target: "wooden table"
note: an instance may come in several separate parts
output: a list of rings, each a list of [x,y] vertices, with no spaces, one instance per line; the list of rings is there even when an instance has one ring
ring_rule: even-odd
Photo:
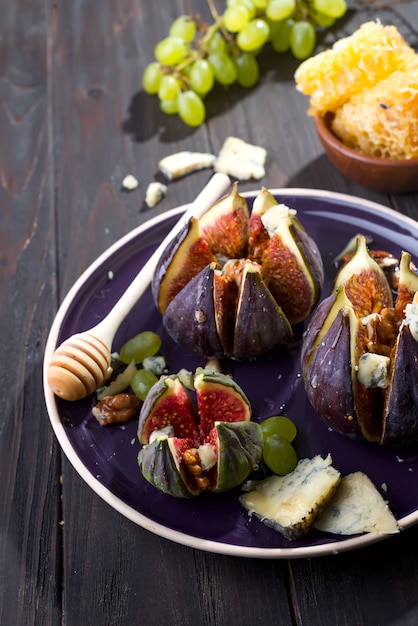
[[[60,450],[48,420],[43,398],[42,375],[43,351],[52,320],[63,297],[80,274],[102,252],[137,225],[173,207],[191,201],[210,177],[206,170],[170,184],[168,196],[152,210],[144,206],[145,187],[156,177],[158,160],[169,153],[187,149],[218,152],[226,136],[234,135],[268,149],[267,173],[261,183],[267,187],[301,187],[339,191],[381,203],[418,220],[418,194],[391,196],[361,188],[335,170],[324,155],[307,112],[307,100],[295,91],[293,75],[298,63],[287,55],[263,54],[261,83],[255,90],[216,89],[207,100],[208,121],[196,131],[159,112],[155,99],[142,93],[141,75],[156,42],[164,37],[173,18],[192,9],[209,18],[206,2],[125,0],[61,2],[2,0],[0,34],[0,125],[1,157],[0,198],[1,224],[0,327],[2,399],[0,418],[1,517],[0,534],[0,623],[5,626],[76,624],[106,626],[170,624],[180,625],[253,626],[260,624],[411,626],[418,623],[418,528],[410,528],[398,536],[357,551],[319,558],[298,560],[255,560],[212,554],[173,543],[135,525],[110,507],[82,481]],[[357,24],[375,16],[397,24],[413,46],[418,46],[418,5],[417,1],[386,9],[364,8],[356,14],[351,13],[327,39],[348,33]],[[121,181],[128,172],[136,175],[140,187],[131,193],[121,193]],[[249,190],[260,187],[258,180],[240,186]]]

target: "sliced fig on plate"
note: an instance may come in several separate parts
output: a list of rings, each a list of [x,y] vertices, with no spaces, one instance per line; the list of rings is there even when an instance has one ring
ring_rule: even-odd
[[[406,305],[412,303],[415,293],[418,292],[418,274],[412,270],[411,255],[405,251],[402,252],[399,270],[397,293],[395,304],[395,308],[398,316],[402,319]]]
[[[391,377],[384,409],[383,437],[381,442],[385,445],[395,444],[400,445],[407,444],[418,441],[418,291],[416,291],[411,302],[405,305],[404,315],[391,359],[392,363]]]
[[[337,275],[335,282],[335,287],[344,285],[347,296],[356,310],[359,317],[364,317],[373,313],[379,313],[382,308],[393,307],[392,291],[385,274],[382,269],[369,252],[367,246],[365,237],[360,234],[357,238],[356,251],[352,258],[341,268]]]
[[[246,256],[247,250],[249,231],[249,212],[248,205],[244,197],[239,195],[237,189],[237,183],[234,183],[229,194],[219,201],[200,218],[200,228],[202,236],[208,244],[212,251],[215,255],[225,259],[240,258]]]
[[[199,220],[191,220],[188,227],[168,248],[158,265],[153,281],[153,294],[166,328],[175,341],[189,351],[210,357],[219,355],[219,342],[222,347],[224,356],[228,358],[245,359],[263,358],[284,345],[293,335],[288,326],[304,321],[310,314],[319,297],[324,278],[322,260],[317,246],[296,218],[296,211],[277,201],[271,192],[263,188],[254,201],[251,216],[246,199],[239,195],[235,182],[229,194],[207,211]],[[211,273],[207,280],[192,280],[209,265]],[[270,329],[262,314],[267,317],[271,314],[273,322]],[[244,332],[253,334],[244,338]],[[263,311],[262,301],[267,305]]]
[[[145,479],[157,489],[162,492],[178,498],[189,498],[199,495],[202,489],[197,486],[196,482],[191,475],[186,471],[183,459],[183,451],[188,449],[194,446],[192,440],[175,438],[163,434],[159,437],[156,437],[150,444],[143,446],[138,455],[138,463],[143,475]]]
[[[253,260],[261,263],[262,254],[269,241],[273,231],[268,229],[269,223],[268,215],[264,219],[263,217],[270,209],[274,208],[274,213],[277,214],[277,210],[278,202],[270,191],[263,186],[259,193],[254,200],[251,213],[250,220],[249,247],[248,256]],[[288,215],[289,209],[284,205],[280,205]],[[263,218],[266,222],[266,226],[263,220]],[[293,210],[293,214],[297,213]]]
[[[257,468],[262,454],[263,440],[261,429],[257,423],[249,421],[243,421],[231,423],[221,421],[216,423],[208,435],[208,439],[216,449],[217,462],[211,473],[211,491],[218,493],[230,490],[243,483],[251,472]]]
[[[160,258],[153,276],[152,289],[155,301],[160,312],[164,314],[168,305],[184,286],[209,263],[216,262],[216,258],[206,241],[202,238],[199,225],[199,220],[191,218],[178,235],[174,238]]]
[[[189,403],[185,398],[190,398],[187,391],[178,378],[171,376],[162,378],[148,394],[155,400],[139,417],[138,436],[141,442],[146,442],[138,454],[138,463],[144,478],[159,490],[175,497],[188,497],[195,496],[206,490],[221,492],[237,486],[245,480],[261,459],[263,438],[260,426],[251,420],[251,406],[243,391],[231,377],[216,371],[201,368],[196,371],[194,379],[197,407],[194,411],[199,414],[199,424],[194,424],[194,431]],[[165,395],[179,394],[179,403],[172,398],[161,411]],[[164,410],[170,406],[170,413]],[[184,417],[184,429],[182,423]]]
[[[287,318],[268,289],[261,276],[260,268],[250,261],[245,261],[238,297],[235,319],[234,338],[231,356],[237,360],[257,358],[261,355],[268,355],[279,348],[288,344],[293,334],[292,328]]]
[[[208,357],[222,358],[225,351],[217,332],[214,292],[214,285],[216,264],[211,263],[188,282],[179,294],[168,306],[163,317],[164,327],[176,343],[188,351],[198,353]]]
[[[356,367],[361,351],[361,340],[362,326],[355,313],[352,306],[345,293],[344,287],[340,287],[336,295],[330,295],[314,313],[306,332],[301,356],[303,367],[303,375],[307,396],[313,407],[324,421],[336,431],[351,438],[361,438],[361,430],[356,411]],[[319,315],[320,323],[315,319]]]
[[[318,301],[322,288],[324,279],[322,262],[319,250],[315,242],[307,234],[298,220],[294,216],[290,215],[281,219],[274,230],[269,242],[264,251],[262,257],[263,276],[269,289],[292,325],[304,321],[310,314]]]
[[[171,426],[175,435],[181,437],[193,437],[197,431],[197,413],[194,405],[187,390],[176,375],[161,376],[157,383],[151,388],[140,410],[138,426],[138,438],[141,443],[145,444],[149,443],[150,437],[153,432]]]
[[[195,376],[194,383],[196,394],[199,416],[200,430],[203,435],[208,435],[211,430],[214,426],[215,422],[220,421],[230,423],[248,421],[251,419],[251,406],[249,401],[242,389],[231,377],[222,373],[206,369],[198,369]]]
[[[411,268],[410,254],[402,253],[398,292],[395,305],[393,307],[391,288],[385,273],[369,253],[363,236],[359,236],[355,254],[338,273],[336,280],[336,292],[324,300],[317,308],[305,333],[301,356],[305,388],[311,404],[326,423],[340,434],[385,445],[401,445],[418,442],[418,282],[418,277]]]

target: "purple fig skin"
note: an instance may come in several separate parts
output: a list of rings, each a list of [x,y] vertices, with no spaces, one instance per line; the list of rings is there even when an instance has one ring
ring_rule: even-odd
[[[310,269],[315,287],[315,305],[320,297],[324,283],[324,269],[321,254],[316,243],[307,233],[301,224],[295,218],[294,221],[292,231],[299,248],[306,260],[306,264]]]
[[[254,359],[258,357],[265,356],[288,344],[293,335],[292,327],[265,284],[259,272],[255,271],[247,271],[241,285],[239,301],[245,304],[239,307],[236,315],[232,358],[237,360],[244,359]],[[244,306],[249,302],[252,306]]]
[[[164,327],[175,342],[188,352],[196,352],[206,357],[224,358],[224,349],[221,343],[217,332],[215,320],[215,309],[213,293],[214,289],[214,268],[209,264],[187,284],[171,302],[168,306],[163,317]]]
[[[323,300],[317,307],[312,317],[304,334],[302,347],[301,350],[301,362],[303,371],[305,371],[309,360],[318,334],[336,298],[336,292],[335,292]]]
[[[150,444],[146,445],[139,451],[138,458],[138,464],[145,479],[157,489],[162,492],[177,498],[191,498],[200,494],[201,490],[196,488],[191,481],[187,481],[187,476],[184,477],[176,464],[173,454],[172,446],[170,446],[170,439],[164,438],[155,440]]]
[[[383,433],[381,444],[387,446],[395,446],[411,444],[418,442],[418,344],[412,336],[408,326],[402,326],[398,336],[395,354],[393,358],[393,367],[390,385],[388,391],[384,415]]]
[[[321,418],[331,429],[347,437],[354,439],[364,439],[356,415],[351,370],[350,337],[351,333],[349,317],[340,309],[322,342],[318,346],[309,363],[305,360],[303,375],[305,383],[305,389],[310,402]]]

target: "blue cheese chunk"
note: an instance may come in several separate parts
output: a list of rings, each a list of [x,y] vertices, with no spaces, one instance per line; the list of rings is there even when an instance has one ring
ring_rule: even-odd
[[[279,225],[282,220],[296,215],[296,210],[290,209],[287,205],[283,204],[277,204],[269,209],[261,216],[261,220],[270,237],[272,237],[275,231]]]
[[[418,342],[418,291],[414,297],[413,303],[406,305],[405,310],[405,317],[402,323],[405,326],[409,326],[410,333],[416,342]]]
[[[322,531],[336,534],[349,535],[366,533],[383,534],[392,534],[400,531],[399,526],[387,503],[369,478],[363,472],[355,472],[342,478],[339,488],[321,515],[314,523],[314,527]]]
[[[255,488],[239,498],[241,503],[248,511],[250,515],[254,515],[267,525],[278,531],[288,539],[293,540],[302,537],[309,529],[324,507],[334,494],[341,480],[340,474],[332,465],[332,459],[330,454],[324,459],[319,454],[311,459],[301,459],[293,471],[285,476],[273,476],[255,483]]]
[[[188,151],[183,151],[166,156],[160,160],[158,165],[161,172],[170,180],[174,180],[184,176],[192,172],[206,168],[211,168],[215,165],[216,157],[214,154]]]
[[[215,164],[215,171],[224,173],[233,176],[239,180],[260,179],[264,177],[265,173],[265,163],[267,155],[267,151],[262,147],[250,144],[236,137],[227,137],[220,151]]]
[[[361,355],[357,368],[357,377],[360,383],[369,388],[386,388],[389,384],[389,376],[390,358],[376,353],[365,353]]]
[[[147,188],[146,192],[145,201],[148,207],[152,208],[158,204],[167,194],[168,189],[167,186],[157,181],[150,183]]]

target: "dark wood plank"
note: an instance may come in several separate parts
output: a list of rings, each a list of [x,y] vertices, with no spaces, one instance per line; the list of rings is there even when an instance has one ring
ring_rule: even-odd
[[[206,553],[170,542],[138,527],[108,506],[83,482],[59,451],[43,405],[41,372],[43,347],[57,306],[80,273],[113,242],[144,220],[193,199],[210,176],[207,170],[170,184],[168,197],[152,211],[143,206],[146,187],[156,177],[159,158],[182,149],[218,151],[226,135],[235,135],[267,148],[269,157],[264,185],[323,188],[366,197],[418,220],[417,194],[391,197],[366,190],[350,182],[328,164],[306,111],[306,99],[294,89],[293,74],[297,64],[291,57],[261,54],[262,78],[257,90],[217,89],[207,98],[208,122],[195,131],[160,113],[155,100],[141,92],[140,81],[143,68],[152,58],[153,45],[166,35],[169,24],[178,14],[196,11],[209,18],[206,0],[163,3],[125,0],[105,2],[46,3],[39,0],[3,4],[0,46],[0,207],[2,218],[0,226],[0,340],[3,350],[0,371],[4,389],[0,426],[1,511],[0,516],[0,624],[86,624],[97,625],[160,624],[218,626],[271,624],[361,626],[369,624],[407,626],[417,623],[417,527],[365,550],[324,558],[288,561],[251,560]],[[418,24],[418,1],[391,9],[369,9],[348,18],[363,21],[381,15],[386,22],[395,20],[405,34],[415,38]],[[123,194],[119,185],[128,172],[139,179],[139,189]],[[241,184],[242,189],[258,189],[260,182]],[[350,25],[346,20],[337,33],[344,33]]]
[[[42,385],[42,362],[43,348],[56,304],[54,221],[52,198],[53,181],[50,104],[48,93],[48,13],[44,2],[35,0],[31,3],[17,2],[2,8],[2,36],[0,40],[0,127],[1,145],[0,168],[0,205],[1,209],[0,244],[0,342],[2,349],[0,376],[2,383],[2,404],[0,416],[0,590],[0,623],[5,624],[58,624],[61,616],[61,573],[59,475],[59,454],[44,409]]]

